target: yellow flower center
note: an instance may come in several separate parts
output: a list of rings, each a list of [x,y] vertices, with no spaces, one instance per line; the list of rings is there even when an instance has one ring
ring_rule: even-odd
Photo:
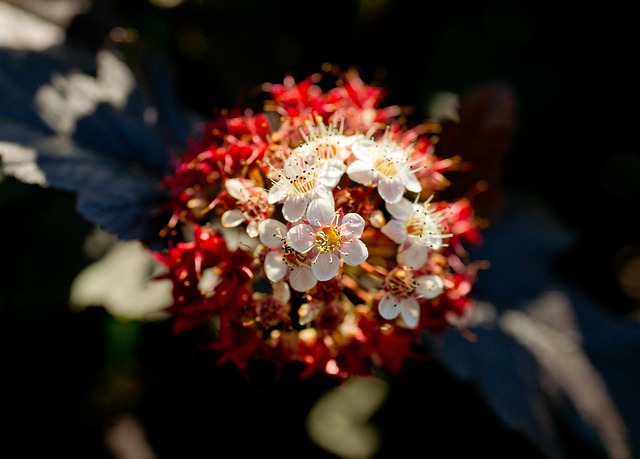
[[[441,230],[431,217],[429,211],[424,208],[414,208],[414,210],[406,222],[406,229],[408,236],[421,245],[432,247],[440,245],[440,241],[444,235],[441,234]]]
[[[416,216],[412,216],[408,221],[406,227],[408,236],[419,237],[423,237],[425,234],[426,227],[424,219],[421,215]],[[432,235],[435,233],[431,230],[428,234]]]
[[[297,176],[291,180],[291,185],[295,192],[301,195],[305,194],[312,190],[316,188],[316,178],[315,174],[310,174],[306,175]]]
[[[336,146],[328,143],[324,143],[316,146],[316,153],[317,157],[321,160],[333,159],[337,157],[337,150]]]
[[[336,227],[324,227],[316,232],[315,236],[316,240],[316,244],[320,252],[332,252],[339,249],[342,242],[343,237]]]
[[[397,174],[397,170],[394,164],[389,160],[385,158],[377,158],[374,163],[374,169],[381,175],[387,178],[392,178]]]

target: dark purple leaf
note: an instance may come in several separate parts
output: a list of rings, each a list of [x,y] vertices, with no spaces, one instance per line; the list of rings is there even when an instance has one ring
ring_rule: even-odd
[[[484,234],[486,243],[473,255],[490,263],[490,269],[480,272],[474,295],[479,301],[470,323],[470,330],[478,338],[471,342],[452,330],[436,343],[441,361],[457,376],[475,383],[491,406],[506,425],[526,435],[550,458],[566,458],[567,439],[559,425],[594,451],[595,457],[630,459],[640,451],[640,399],[636,395],[640,380],[640,324],[607,313],[605,306],[597,303],[578,287],[561,280],[554,271],[555,258],[574,243],[573,238],[544,207],[529,198],[506,193],[505,205]]]
[[[50,44],[12,36],[8,46],[0,48],[0,167],[3,172],[25,182],[76,192],[78,212],[92,222],[123,239],[139,239],[148,244],[158,244],[158,232],[166,222],[160,214],[160,207],[167,199],[167,192],[161,188],[161,180],[168,171],[171,154],[179,153],[189,133],[189,122],[177,105],[172,87],[171,72],[168,63],[150,49],[139,49],[139,45],[108,43],[96,50],[84,45],[78,33],[84,29],[77,24],[83,20],[97,21],[96,15],[85,15],[76,21],[73,38],[64,40],[65,34],[55,24],[43,22],[15,10],[25,25],[22,32],[34,34],[46,28],[50,38]],[[125,52],[129,59],[135,59],[135,73],[124,59]]]

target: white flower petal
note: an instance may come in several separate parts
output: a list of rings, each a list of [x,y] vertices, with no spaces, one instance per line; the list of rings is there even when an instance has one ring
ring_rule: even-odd
[[[441,277],[436,275],[427,275],[425,276],[421,276],[416,280],[417,286],[416,291],[420,297],[427,299],[431,299],[435,298],[440,295],[443,291],[444,286],[443,281]]]
[[[340,147],[338,152],[342,155],[342,159],[346,159],[351,153],[351,147],[357,142],[361,142],[367,138],[362,134],[354,134],[352,135],[343,135],[338,137],[339,143],[338,141]]]
[[[316,162],[316,155],[311,146],[307,143],[303,143],[292,150],[289,158],[302,158],[306,163],[312,164]],[[287,161],[291,161],[290,159]]]
[[[403,298],[400,303],[400,311],[401,317],[405,324],[410,328],[416,328],[418,324],[420,316],[420,308],[419,304],[415,298]]]
[[[413,211],[413,205],[407,198],[403,198],[399,201],[394,203],[386,203],[386,208],[391,215],[395,218],[399,220],[404,221],[410,216]]]
[[[238,209],[234,209],[225,211],[221,218],[221,223],[224,227],[229,228],[235,227],[239,225],[245,221],[244,213]]]
[[[254,220],[251,220],[247,226],[246,230],[248,235],[252,238],[258,237],[259,233],[258,222]]]
[[[283,215],[287,221],[291,222],[295,222],[299,220],[303,217],[307,207],[309,201],[308,197],[304,196],[289,196],[284,202],[282,210]]]
[[[348,213],[342,218],[342,223],[347,231],[343,231],[343,235],[354,236],[360,238],[362,235],[365,225],[365,220],[359,214],[353,213]]]
[[[285,304],[289,302],[291,296],[289,286],[286,282],[275,282],[272,286],[272,294],[274,298],[281,303]]]
[[[442,236],[442,232],[435,223],[431,222],[433,224],[425,225],[425,229],[428,229],[427,233],[432,231],[432,235],[427,234],[421,239],[420,243],[432,249],[433,250],[437,250],[441,248],[443,244],[443,238],[437,236]]]
[[[241,241],[241,235],[243,232],[236,228],[229,228],[221,227],[219,230],[222,235],[228,250],[233,251],[237,250]]]
[[[323,199],[332,204],[333,205],[335,203],[332,190],[324,186],[318,186],[312,194],[312,198],[309,200],[316,199]]]
[[[268,200],[267,198],[269,204],[275,204],[283,201],[287,197],[288,193],[288,189],[285,183],[283,178],[269,189],[268,196]]]
[[[382,233],[386,235],[397,244],[402,244],[407,238],[406,227],[404,223],[396,219],[392,219],[381,228]]]
[[[373,169],[371,162],[367,162],[362,160],[356,160],[348,166],[346,172],[350,179],[358,183],[368,185],[372,184],[377,177],[377,175]]]
[[[399,302],[391,293],[387,292],[383,297],[379,303],[378,308],[379,313],[384,319],[391,320],[397,318],[400,313],[400,306]]]
[[[312,272],[319,281],[326,281],[335,277],[339,271],[340,265],[340,259],[335,253],[323,252],[318,255],[312,264]]]
[[[398,252],[397,259],[399,263],[407,266],[413,269],[418,269],[422,267],[426,263],[428,256],[429,251],[427,247],[417,244],[410,244],[407,248]]]
[[[240,180],[236,179],[228,179],[225,183],[226,190],[231,196],[237,200],[242,201],[246,201],[249,197],[249,193],[245,186],[241,182]]]
[[[351,149],[354,155],[360,160],[371,162],[373,158],[377,155],[380,148],[378,144],[374,141],[370,139],[365,138],[361,138],[352,143]]]
[[[399,176],[401,180],[407,190],[416,193],[422,192],[422,186],[413,171],[407,170]]]
[[[264,264],[264,268],[266,276],[269,280],[273,282],[277,282],[283,279],[288,269],[287,265],[285,263],[282,259],[282,254],[278,251],[269,251],[265,258]]]
[[[300,224],[293,227],[287,232],[286,239],[287,243],[295,250],[299,252],[305,253],[313,247],[315,243],[315,234],[312,227],[306,224]]]
[[[207,268],[202,271],[200,279],[198,283],[198,290],[203,294],[207,296],[211,296],[214,292],[215,287],[220,283],[221,277],[217,274],[213,268]]]
[[[345,243],[341,245],[341,249],[344,253],[342,259],[345,263],[352,266],[356,266],[362,263],[367,259],[369,254],[366,246],[360,239],[356,239],[349,243]]]
[[[339,182],[346,169],[346,167],[343,161],[339,159],[330,159],[322,162],[317,170],[318,176],[321,184],[327,187],[334,188]]]
[[[259,237],[262,244],[270,248],[276,248],[282,246],[282,239],[287,233],[286,226],[280,221],[272,219],[265,219],[259,223],[258,227]]]
[[[401,200],[403,196],[405,189],[404,185],[399,178],[387,179],[386,178],[379,181],[378,186],[378,192],[385,202],[390,203],[395,203]]]
[[[332,203],[324,199],[314,199],[309,205],[307,211],[307,221],[312,225],[320,227],[331,224],[335,217],[335,209]]]
[[[305,292],[311,289],[317,284],[317,280],[315,276],[310,268],[306,266],[299,266],[294,268],[289,277],[289,281],[291,288],[299,292]]]
[[[298,321],[300,325],[304,325],[314,320],[318,315],[320,311],[321,305],[320,301],[315,301],[312,303],[303,303],[298,310]]]

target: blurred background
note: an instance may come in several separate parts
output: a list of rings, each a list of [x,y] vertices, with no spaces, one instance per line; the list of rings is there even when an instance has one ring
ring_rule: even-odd
[[[427,118],[436,95],[465,93],[486,83],[500,82],[512,89],[517,107],[507,149],[482,160],[498,172],[495,188],[522,195],[542,205],[546,216],[572,237],[546,260],[554,277],[577,288],[609,316],[637,325],[640,296],[640,234],[638,230],[640,187],[640,151],[637,140],[639,98],[637,61],[638,18],[624,2],[568,7],[557,2],[511,1],[441,2],[398,0],[329,0],[309,3],[286,0],[110,0],[91,2],[6,0],[0,14],[9,14],[8,6],[63,27],[73,24],[73,34],[95,47],[116,28],[124,33],[119,39],[132,43],[131,62],[135,68],[135,52],[158,51],[169,59],[180,104],[198,117],[211,117],[219,107],[252,106],[263,82],[280,83],[287,74],[299,80],[319,71],[324,63],[357,68],[365,82],[376,82],[388,88],[388,103],[414,107],[416,119]],[[113,317],[104,307],[70,308],[71,286],[80,272],[96,260],[85,249],[85,240],[95,232],[92,225],[76,213],[74,194],[21,183],[9,176],[0,180],[0,203],[3,274],[0,279],[0,354],[3,370],[0,395],[0,412],[5,421],[0,438],[6,451],[19,451],[18,458],[47,452],[75,458],[354,457],[441,457],[462,454],[543,459],[549,452],[507,421],[472,380],[459,378],[437,359],[410,363],[402,374],[383,386],[368,386],[371,404],[353,405],[351,419],[367,418],[376,431],[369,447],[347,453],[312,439],[307,428],[309,413],[336,384],[321,375],[301,382],[286,372],[278,384],[265,377],[249,382],[234,368],[214,365],[210,354],[197,348],[202,338],[197,332],[174,338],[168,320],[143,322]],[[584,439],[590,436],[560,423],[557,427],[563,458],[616,457]],[[610,355],[632,356],[617,371],[638,382],[638,334],[622,348],[612,335]],[[545,221],[530,219],[534,235],[545,248]],[[637,442],[638,419],[626,417],[628,435]],[[481,274],[479,292],[491,300],[492,279],[483,287]],[[477,256],[492,257],[499,241]],[[554,245],[558,234],[550,232],[548,244]],[[637,407],[636,393],[627,401]],[[515,256],[512,263],[529,263]],[[328,422],[346,422],[344,416]]]

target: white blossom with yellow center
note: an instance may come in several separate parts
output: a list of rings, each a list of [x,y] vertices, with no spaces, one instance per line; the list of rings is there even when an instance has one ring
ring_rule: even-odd
[[[442,293],[444,284],[441,277],[434,275],[422,275],[416,277],[412,269],[407,267],[397,267],[390,271],[385,280],[385,293],[378,305],[378,310],[381,316],[388,320],[402,319],[402,324],[408,328],[414,329],[418,326],[420,315],[420,299],[434,299]]]
[[[309,120],[305,123],[307,130],[300,129],[304,142],[292,151],[304,158],[313,157],[317,164],[317,172],[323,183],[332,188],[338,184],[347,168],[345,162],[351,154],[350,146],[356,141],[364,138],[364,135],[353,135],[347,136],[343,135],[344,125],[344,119],[326,125],[321,116],[316,116],[315,121]]]
[[[405,148],[385,136],[380,142],[365,138],[357,139],[350,148],[356,158],[347,168],[346,172],[350,179],[358,183],[370,186],[377,186],[378,193],[386,203],[396,203],[402,198],[406,190],[417,193],[422,192],[422,186],[415,174],[415,169],[419,161],[411,161],[411,148]]]
[[[307,212],[306,222],[294,226],[287,231],[286,242],[295,250],[300,253],[309,254],[312,258],[311,268],[314,275],[319,281],[327,281],[335,277],[338,273],[342,262],[352,266],[356,266],[364,262],[368,256],[368,250],[366,246],[360,239],[365,226],[365,221],[361,216],[355,213],[349,213],[343,216],[336,212],[332,202],[322,199],[316,199],[310,203]]]
[[[429,209],[431,198],[423,203],[411,202],[403,197],[398,203],[386,203],[387,209],[393,218],[381,228],[382,232],[399,245],[398,250],[398,262],[415,269],[422,267],[427,261],[429,250],[437,250],[446,245],[443,240],[452,235],[443,233],[441,223],[445,217],[440,212],[434,212]]]
[[[221,218],[221,224],[226,228],[231,228],[236,227],[243,223],[247,223],[246,231],[249,236],[253,238],[258,237],[258,225],[264,215],[268,214],[269,210],[265,198],[266,192],[262,188],[250,185],[249,186],[238,179],[228,179],[225,183],[226,189],[230,196],[235,199],[239,208],[234,209],[230,209],[224,212]]]
[[[267,278],[273,283],[276,283],[288,279],[290,285],[293,290],[301,292],[305,292],[312,288],[316,285],[317,280],[312,271],[306,256],[301,256],[292,249],[286,242],[285,236],[287,232],[287,228],[282,222],[272,219],[266,219],[259,223],[259,237],[261,242],[267,249],[264,261],[264,271]]]
[[[315,155],[311,154],[302,155],[294,151],[285,161],[282,169],[278,175],[278,179],[269,190],[267,203],[272,204],[283,202],[282,213],[285,219],[290,222],[295,222],[301,219],[304,215],[308,205],[313,199],[322,198],[333,203],[333,195],[331,189],[331,182],[323,175],[318,172],[318,161]]]

